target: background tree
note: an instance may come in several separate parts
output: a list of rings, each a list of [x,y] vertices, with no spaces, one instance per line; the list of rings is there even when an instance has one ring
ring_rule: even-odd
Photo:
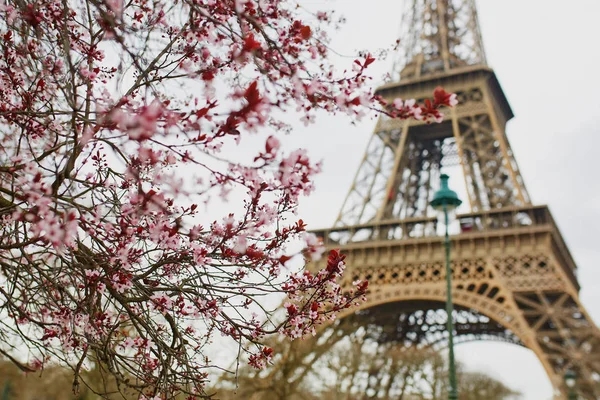
[[[72,378],[68,371],[57,366],[49,367],[42,375],[38,372],[26,374],[21,371],[12,363],[5,360],[0,360],[0,400],[69,400],[73,399],[82,400],[88,400],[88,391],[83,388],[79,396],[74,396],[71,389]]]
[[[305,400],[363,400],[374,399],[397,400],[441,400],[447,398],[447,364],[441,353],[431,347],[409,346],[393,342],[377,342],[379,327],[371,326],[355,330],[351,322],[346,319],[331,327],[317,339],[308,339],[308,343],[281,341],[274,345],[279,355],[274,361],[274,367],[268,371],[255,371],[245,368],[236,379],[224,380],[215,390],[223,400],[245,399],[260,400],[274,399]],[[459,398],[469,400],[510,400],[519,398],[519,394],[489,375],[467,371],[458,364]],[[337,335],[346,336],[330,349],[327,341],[336,340]],[[322,353],[319,348],[331,350]]]
[[[206,376],[213,366],[205,346],[221,335],[246,352],[252,366],[262,368],[274,352],[261,344],[265,337],[278,332],[296,339],[326,320],[337,310],[351,305],[367,288],[361,281],[352,294],[342,294],[336,282],[343,269],[343,257],[333,252],[326,269],[313,273],[291,273],[287,246],[295,240],[303,243],[310,258],[323,252],[314,236],[306,234],[303,222],[294,215],[299,196],[311,192],[311,176],[320,169],[303,150],[283,151],[277,136],[289,130],[277,116],[283,111],[298,109],[306,123],[313,120],[317,108],[359,117],[375,105],[392,117],[441,120],[440,106],[454,104],[457,97],[437,89],[433,100],[421,106],[399,99],[389,106],[374,98],[366,86],[365,70],[375,59],[368,54],[354,60],[352,72],[337,73],[327,61],[327,36],[321,25],[332,21],[329,13],[309,14],[293,1],[273,0],[4,0],[0,1],[0,305],[0,353],[25,371],[36,371],[55,361],[73,370],[75,392],[85,380],[83,371],[94,368],[95,359],[115,381],[119,391],[131,391],[148,398],[205,397]],[[291,304],[276,317],[271,295],[289,296]],[[232,200],[223,216],[210,209],[211,202]]]
[[[500,400],[516,399],[520,398],[519,393],[507,387],[507,386],[488,375],[480,373],[460,371],[458,376],[459,382],[459,389],[462,397],[466,400],[485,400],[483,399]]]

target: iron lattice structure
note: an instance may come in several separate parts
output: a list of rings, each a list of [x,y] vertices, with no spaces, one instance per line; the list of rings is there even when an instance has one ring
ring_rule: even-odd
[[[392,120],[382,117],[378,122],[348,195],[337,218],[334,226],[348,226],[376,221],[395,220],[426,216],[428,211],[428,203],[439,180],[440,167],[461,164],[472,211],[477,211],[509,206],[530,204],[530,199],[504,131],[506,122],[514,116],[493,71],[487,66],[474,0],[407,0],[400,60],[394,68],[394,74],[401,80],[379,88],[378,93],[386,98],[416,98],[421,101],[431,95],[431,88],[441,84],[458,94],[460,105],[444,123],[435,126],[407,121]]]
[[[347,255],[346,286],[358,279],[370,280],[368,300],[357,309],[345,312],[337,323],[321,330],[316,337],[295,344],[283,356],[283,361],[258,383],[262,390],[277,382],[285,382],[285,393],[293,393],[317,360],[340,341],[361,329],[373,333],[371,340],[381,343],[397,342],[399,346],[444,346],[446,341],[444,303],[446,296],[443,240],[437,233],[437,221],[428,205],[438,187],[441,168],[453,166],[463,173],[470,212],[458,216],[461,231],[452,237],[452,271],[457,341],[495,340],[522,345],[532,350],[540,360],[556,390],[556,399],[566,399],[563,377],[568,368],[577,371],[579,396],[589,400],[600,400],[600,332],[580,302],[576,265],[547,206],[532,204],[505,132],[506,123],[514,116],[493,70],[487,66],[474,0],[410,0],[405,14],[402,59],[394,69],[398,81],[379,87],[378,94],[390,101],[396,98],[426,99],[438,85],[458,95],[459,103],[440,125],[380,118],[342,208],[332,229],[316,231],[328,249],[337,248]]]
[[[403,15],[402,47],[399,53],[399,59],[393,71],[397,77],[401,75],[403,79],[416,78],[441,72],[448,72],[454,69],[469,65],[486,65],[486,57],[480,31],[475,0],[451,0],[447,1],[427,0],[407,0],[405,4],[405,9]]]
[[[440,310],[446,297],[442,239],[436,233],[437,223],[428,204],[437,188],[441,169],[452,165],[462,171],[471,212],[459,216],[460,232],[452,237],[452,268],[457,324],[456,329],[459,340],[490,339],[519,344],[531,349],[539,358],[556,390],[556,398],[566,398],[563,377],[567,369],[574,369],[578,374],[580,396],[586,399],[600,399],[600,332],[580,302],[576,265],[547,206],[536,206],[532,204],[505,132],[506,123],[514,116],[493,70],[487,66],[474,0],[411,0],[404,18],[403,61],[396,66],[398,81],[379,87],[378,94],[391,101],[396,98],[427,99],[437,85],[458,94],[459,103],[440,125],[380,118],[345,201],[332,229],[316,231],[328,248],[340,248],[347,256],[347,284],[357,279],[368,279],[371,287],[367,303],[345,315],[346,321],[332,337],[344,338],[344,334],[360,326],[380,326],[378,340],[411,345],[443,345],[445,316]]]

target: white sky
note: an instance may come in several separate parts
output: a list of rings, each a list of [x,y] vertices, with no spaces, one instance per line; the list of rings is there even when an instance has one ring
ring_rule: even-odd
[[[480,20],[489,63],[495,70],[516,116],[508,125],[508,136],[534,204],[548,204],[579,267],[579,279],[582,285],[581,300],[596,322],[600,321],[600,254],[597,250],[600,239],[600,189],[595,164],[600,142],[600,127],[596,120],[600,113],[600,80],[597,75],[600,58],[600,48],[597,43],[600,2],[596,0],[513,0],[491,1],[478,1]],[[324,160],[324,171],[316,180],[316,192],[301,204],[301,214],[311,229],[332,226],[345,197],[375,124],[375,120],[366,120],[353,127],[346,118],[323,116],[307,129],[298,123],[293,135],[286,139],[286,145],[308,148],[311,157]],[[336,35],[332,47],[340,54],[353,55],[358,50],[388,47],[397,38],[401,18],[402,0],[306,0],[307,5],[321,9],[335,9],[347,18],[347,23]],[[499,378],[513,388],[524,392],[524,400],[543,400],[551,398],[551,386],[539,361],[529,350],[510,345],[480,342],[457,347],[458,358],[466,363],[469,369],[481,370]],[[377,77],[386,72],[389,63],[376,65]],[[339,59],[340,63],[350,63],[353,58]]]

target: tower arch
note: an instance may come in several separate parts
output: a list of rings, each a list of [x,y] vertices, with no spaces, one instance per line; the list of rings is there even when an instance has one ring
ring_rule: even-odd
[[[401,307],[418,302],[438,302],[445,299],[442,239],[437,236],[437,221],[429,204],[437,187],[442,170],[457,167],[466,188],[468,209],[458,219],[452,241],[452,270],[454,302],[457,307],[485,315],[505,327],[538,356],[550,379],[559,399],[566,398],[563,376],[569,368],[577,372],[580,397],[591,400],[600,399],[600,331],[579,300],[580,283],[577,278],[577,266],[548,207],[532,203],[506,132],[506,124],[514,115],[495,73],[487,64],[474,0],[412,0],[407,2],[402,46],[403,60],[396,65],[395,80],[378,88],[376,92],[390,104],[397,98],[424,100],[439,86],[458,95],[459,104],[447,112],[445,122],[430,125],[422,121],[390,119],[384,116],[378,120],[354,180],[332,228],[314,231],[328,249],[338,249],[347,256],[346,285],[357,279],[369,279],[368,301],[352,318],[368,317],[361,310],[375,309],[391,302]],[[479,325],[479,335],[485,335],[492,327]],[[319,263],[308,268],[322,268]]]

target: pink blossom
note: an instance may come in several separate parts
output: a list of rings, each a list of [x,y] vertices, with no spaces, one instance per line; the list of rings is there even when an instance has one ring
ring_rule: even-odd
[[[121,19],[122,17],[124,3],[123,0],[107,0],[107,4],[112,12],[114,13],[117,18],[117,19]]]
[[[79,71],[82,77],[83,77],[89,80],[92,80],[96,79],[97,75],[96,73],[82,66]]]
[[[398,98],[396,98],[393,102],[394,107],[398,110],[402,110],[404,107],[404,103],[402,99]]]
[[[241,235],[236,238],[235,243],[233,249],[236,253],[240,253],[241,254],[245,253],[248,245],[248,242],[246,237],[242,235]]]
[[[267,140],[266,145],[266,152],[270,154],[272,154],[276,153],[279,148],[280,148],[281,144],[280,142],[275,136],[271,135]]]
[[[164,312],[172,309],[173,305],[173,303],[172,299],[165,294],[163,293],[158,293],[151,296],[151,300],[153,304],[155,309],[159,311]]]
[[[305,149],[284,148],[279,136],[291,130],[282,116],[297,109],[303,122],[312,123],[320,112],[347,114],[354,122],[373,110],[393,118],[440,121],[442,108],[457,104],[456,96],[440,88],[423,105],[410,100],[387,103],[374,95],[367,74],[376,58],[365,54],[338,71],[327,59],[327,40],[320,26],[332,20],[329,14],[320,12],[310,24],[304,12],[280,0],[236,1],[200,0],[191,13],[185,3],[127,3],[115,0],[94,4],[91,18],[85,6],[66,9],[58,0],[41,0],[15,7],[0,0],[4,43],[0,66],[0,117],[4,170],[0,175],[3,196],[10,204],[0,220],[1,255],[10,294],[0,305],[0,313],[7,318],[0,336],[20,345],[9,353],[31,352],[43,363],[75,365],[92,348],[94,356],[128,373],[129,381],[119,380],[121,389],[157,388],[157,398],[180,398],[184,389],[203,398],[213,362],[202,356],[217,332],[248,350],[250,341],[258,346],[246,355],[251,366],[264,369],[274,358],[274,350],[260,344],[278,331],[294,339],[308,335],[342,309],[355,306],[368,291],[366,282],[356,283],[353,294],[344,293],[340,285],[345,266],[343,254],[331,250],[323,270],[290,272],[291,260],[304,259],[289,251],[298,240],[311,260],[322,258],[324,248],[319,237],[306,233],[307,225],[295,217],[301,197],[310,194],[321,164],[312,161]],[[263,293],[288,297],[281,322],[266,306]],[[251,134],[265,146],[257,150],[245,147]],[[212,206],[219,202],[228,209],[221,214]],[[264,309],[259,318],[250,312]]]

